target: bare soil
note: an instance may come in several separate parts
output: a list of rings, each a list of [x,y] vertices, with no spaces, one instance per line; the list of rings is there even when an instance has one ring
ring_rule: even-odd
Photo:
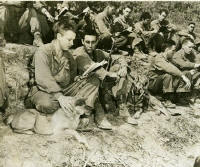
[[[89,144],[89,149],[87,149],[72,136],[66,133],[56,137],[50,136],[16,134],[0,120],[0,167],[87,167],[172,167],[192,167],[196,156],[200,155],[200,109],[193,107],[179,107],[175,108],[183,115],[175,116],[168,121],[164,115],[157,115],[155,111],[146,111],[138,121],[138,126],[133,126],[124,122],[122,118],[111,115],[108,115],[109,119],[114,126],[112,131],[99,130],[94,124],[94,130],[87,132],[81,132],[80,134],[85,136]],[[6,48],[16,53],[3,54],[6,68],[6,75],[10,94],[9,99],[10,103],[7,113],[19,112],[24,110],[23,102],[23,98],[27,91],[26,84],[29,78],[27,68],[28,60],[34,52],[34,48],[20,45],[8,44]]]

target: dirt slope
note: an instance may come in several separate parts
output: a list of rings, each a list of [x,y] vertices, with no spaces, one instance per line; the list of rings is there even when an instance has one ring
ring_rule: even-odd
[[[116,118],[110,118],[115,126],[114,131],[103,131],[96,128],[90,132],[83,132],[82,135],[86,136],[90,149],[86,150],[83,145],[77,142],[72,136],[65,134],[55,138],[51,136],[30,135],[16,134],[11,131],[10,128],[2,124],[0,128],[0,167],[49,167],[56,167],[75,166],[80,167],[86,164],[89,166],[102,166],[115,167],[119,166],[134,167],[191,167],[196,156],[200,154],[200,143],[199,139],[200,129],[200,123],[199,119],[200,115],[200,111],[194,111],[188,107],[178,107],[177,109],[182,111],[182,116],[171,117],[173,118],[167,122],[164,115],[157,116],[154,112],[150,111],[143,114],[137,127],[134,127],[125,123],[121,120]]]
[[[0,167],[84,167],[88,166],[99,167],[192,167],[195,157],[200,154],[200,120],[199,122],[200,114],[199,109],[193,109],[190,107],[176,107],[183,114],[180,116],[172,117],[170,121],[167,121],[165,115],[156,115],[156,111],[148,111],[141,116],[138,126],[132,126],[127,124],[120,118],[114,117],[110,114],[109,118],[114,126],[113,131],[104,131],[97,128],[90,132],[82,132],[81,135],[84,135],[87,139],[90,149],[86,150],[84,146],[76,141],[73,136],[65,134],[55,137],[51,136],[31,135],[17,134],[12,132],[10,128],[4,125],[0,119]],[[28,59],[34,52],[34,48],[24,47],[20,45],[8,44],[6,48],[16,53],[12,53],[4,54],[6,69],[6,74],[10,92],[10,106],[7,112],[19,112],[24,110],[23,103],[23,96],[27,92],[20,88],[24,88],[28,79],[28,72],[26,66]]]

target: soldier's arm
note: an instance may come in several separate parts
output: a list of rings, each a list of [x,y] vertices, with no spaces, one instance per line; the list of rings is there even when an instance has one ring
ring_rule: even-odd
[[[74,57],[77,63],[77,67],[79,72],[82,73],[86,71],[91,65],[95,63],[88,55],[84,54],[78,53],[80,51],[76,50],[75,50],[73,54]],[[103,67],[99,68],[99,69],[95,71],[95,75],[101,80],[103,80],[107,74],[106,70]]]
[[[172,60],[173,64],[174,64],[179,67],[179,68],[184,70],[185,69],[194,69],[195,65],[195,63],[193,63],[188,60],[189,61],[184,60],[181,54],[177,53],[173,55]]]
[[[176,66],[171,63],[167,61],[161,56],[157,56],[155,59],[155,66],[159,69],[161,69],[167,73],[168,73],[174,76],[179,76],[180,78],[183,74]]]

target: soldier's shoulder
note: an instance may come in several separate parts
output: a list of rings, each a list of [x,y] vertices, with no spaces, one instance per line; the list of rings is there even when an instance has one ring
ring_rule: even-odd
[[[74,57],[75,56],[79,56],[85,54],[86,54],[85,50],[83,46],[76,48],[73,52]]]

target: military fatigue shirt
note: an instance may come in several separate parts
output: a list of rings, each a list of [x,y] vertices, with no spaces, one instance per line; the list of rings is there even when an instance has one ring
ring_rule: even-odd
[[[183,49],[180,50],[173,55],[172,60],[173,64],[177,66],[179,69],[184,70],[193,69],[195,64],[195,55],[192,53],[188,55],[185,53]]]
[[[33,63],[34,70],[35,74],[35,80],[36,84],[39,89],[48,93],[53,93],[62,92],[62,89],[67,87],[70,83],[72,83],[75,77],[77,72],[77,68],[76,63],[73,57],[70,53],[66,51],[62,51],[59,44],[57,40],[55,40],[50,43],[42,46],[37,50],[34,56]]]
[[[141,22],[137,22],[134,26],[135,28],[134,30],[137,36],[137,38],[135,38],[133,42],[133,46],[134,46],[141,42],[142,41],[146,42],[145,43],[146,45],[153,34],[154,33],[150,30],[152,30],[150,26],[151,25],[144,25],[142,21],[139,21]]]
[[[114,19],[114,31],[117,32],[121,32],[129,28],[130,26],[129,27],[128,23],[124,17],[120,16]]]
[[[74,51],[73,55],[75,59],[77,64],[78,72],[80,75],[86,71],[92,64],[96,62],[100,62],[104,60],[108,60],[109,58],[109,53],[106,52],[102,50],[98,49],[95,50],[92,54],[88,54],[84,47],[83,46],[78,48]],[[126,53],[127,52],[123,52],[122,55],[116,56],[118,55],[113,55],[112,59],[114,64],[114,62],[117,62],[118,65],[122,67],[126,67],[127,65],[126,61],[124,57],[124,56]],[[97,77],[101,80],[103,80],[107,73],[107,72],[103,67],[99,69],[95,71],[95,73]]]
[[[170,62],[168,61],[168,57],[172,57],[171,56],[166,54],[167,53],[162,53],[160,54],[159,54],[154,57],[152,57],[152,58],[149,70],[149,77],[150,79],[154,79],[161,75],[163,75],[167,73],[168,74],[170,74],[174,76],[179,76],[179,77],[183,75],[181,71],[174,65]]]
[[[172,30],[177,31],[177,29],[175,25],[169,23],[169,21],[165,20],[164,19],[161,23],[157,18],[157,20],[153,20],[151,23],[151,27],[153,30],[157,30],[157,32],[161,32],[166,33]]]

